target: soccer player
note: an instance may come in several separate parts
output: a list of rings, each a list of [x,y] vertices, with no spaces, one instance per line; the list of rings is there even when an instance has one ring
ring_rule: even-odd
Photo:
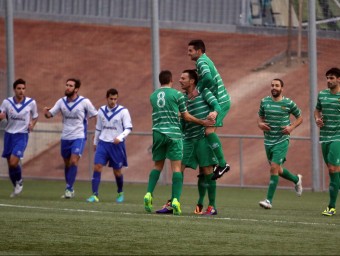
[[[14,197],[20,194],[23,190],[22,169],[20,163],[20,159],[24,157],[24,153],[29,140],[29,132],[33,131],[33,129],[37,122],[38,116],[36,100],[25,96],[26,82],[22,79],[17,79],[13,84],[14,96],[4,100],[0,108],[0,120],[7,119],[7,124],[5,128],[4,141],[4,149],[2,155],[2,157],[7,159],[8,169],[10,179],[14,187],[14,191],[10,195],[10,197]]]
[[[124,200],[122,167],[128,167],[125,145],[125,140],[132,130],[132,121],[128,109],[122,106],[117,104],[118,98],[118,91],[112,87],[106,94],[107,104],[101,107],[98,112],[94,141],[95,154],[94,161],[94,169],[92,181],[92,195],[86,200],[89,202],[99,202],[98,193],[101,177],[101,173],[104,166],[109,162],[109,167],[112,167],[116,181],[118,194],[116,198],[116,203],[122,203]]]
[[[316,108],[314,112],[314,116],[316,124],[320,129],[320,134],[319,138],[322,150],[323,158],[328,168],[330,180],[329,183],[329,203],[327,208],[321,214],[325,216],[332,216],[336,214],[336,202],[340,185],[340,179],[339,175],[340,169],[340,69],[335,67],[330,69],[326,73],[326,77],[328,89],[323,90],[319,92],[317,100]]]
[[[44,107],[44,116],[48,119],[54,117],[60,112],[63,118],[63,127],[61,137],[61,152],[64,162],[64,171],[66,184],[66,188],[62,198],[68,199],[75,197],[75,192],[73,186],[75,182],[77,173],[79,160],[83,152],[87,137],[87,119],[97,116],[97,111],[89,99],[82,97],[84,96],[77,95],[81,85],[80,79],[70,78],[66,80],[65,91],[65,96],[59,99],[52,108],[48,107]]]
[[[266,209],[271,209],[274,195],[279,180],[279,176],[294,183],[297,196],[301,196],[303,188],[302,187],[302,175],[298,174],[298,175],[293,174],[283,167],[283,165],[286,160],[286,155],[288,150],[290,137],[291,132],[302,123],[303,119],[301,115],[301,111],[298,107],[295,102],[290,99],[283,96],[283,90],[284,84],[281,79],[276,78],[271,81],[271,92],[272,96],[268,96],[262,99],[258,113],[258,126],[264,133],[264,144],[267,158],[270,165],[270,180],[266,199],[259,202],[260,206]],[[290,115],[295,116],[295,120],[292,124],[290,120]]]
[[[194,211],[195,214],[213,215],[217,215],[215,200],[216,196],[216,180],[212,180],[213,171],[213,167],[218,163],[213,151],[209,145],[205,136],[205,127],[191,122],[183,122],[183,131],[184,135],[183,146],[183,156],[181,169],[183,174],[186,167],[188,167],[195,170],[199,165],[198,185],[199,199],[196,207]],[[199,119],[207,118],[212,110],[219,113],[221,109],[216,99],[208,89],[204,89],[198,96],[192,99],[188,99],[188,95],[195,89],[198,79],[197,73],[193,70],[184,70],[181,75],[179,81],[183,90],[184,90],[188,112],[192,115]],[[171,205],[171,200],[167,200],[169,201],[159,210],[155,213],[168,214],[173,212]],[[203,204],[206,191],[208,191],[209,203],[207,208],[203,213]]]
[[[207,139],[215,154],[218,160],[218,165],[215,166],[214,170],[214,174],[211,178],[215,180],[223,176],[222,175],[230,170],[230,165],[226,162],[223,151],[221,142],[219,138],[216,133],[217,127],[223,127],[223,120],[229,111],[231,103],[230,96],[225,86],[221,77],[214,64],[211,60],[205,53],[205,43],[201,40],[191,40],[188,45],[188,54],[192,60],[196,62],[196,69],[198,73],[199,79],[198,83],[195,90],[189,95],[189,98],[196,97],[200,93],[206,88],[210,90],[217,99],[220,105],[221,110],[218,114],[216,118],[216,122],[214,126],[208,127],[206,129],[206,133]]]
[[[168,158],[170,160],[173,173],[172,178],[172,205],[174,209],[174,215],[181,215],[180,202],[179,203],[182,190],[183,180],[183,176],[181,170],[181,162],[183,154],[183,146],[181,126],[178,114],[179,114],[187,121],[194,122],[206,126],[214,124],[215,120],[204,120],[198,119],[189,114],[186,107],[184,95],[172,87],[173,85],[172,74],[169,70],[160,71],[159,80],[161,87],[153,92],[150,97],[150,101],[152,106],[152,120],[153,140],[152,151],[154,166],[149,175],[149,179],[148,183],[147,192],[144,197],[144,207],[147,212],[152,212],[152,202],[153,192],[155,188],[161,172],[164,166],[165,159]]]

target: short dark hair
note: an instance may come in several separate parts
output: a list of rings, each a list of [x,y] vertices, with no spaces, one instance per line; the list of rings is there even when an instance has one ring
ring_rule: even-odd
[[[81,85],[81,81],[78,79],[74,78],[70,78],[66,80],[66,82],[71,81],[73,81],[75,84],[75,88],[80,88]]]
[[[16,89],[17,85],[22,84],[24,84],[26,88],[26,81],[20,78],[16,80],[13,84],[13,89]]]
[[[282,88],[284,85],[284,83],[281,79],[277,78],[272,79],[278,81],[279,81],[281,85]]]
[[[168,70],[164,70],[160,72],[159,77],[159,81],[161,85],[168,84],[172,81],[172,73]]]
[[[107,90],[106,97],[107,98],[111,95],[118,95],[118,91],[114,88],[110,88],[112,89]]]
[[[196,86],[198,82],[198,76],[196,70],[190,69],[186,69],[188,70],[184,70],[182,73],[188,73],[189,77],[189,79],[194,79],[194,82]]]
[[[193,46],[196,51],[200,49],[203,52],[201,53],[205,53],[205,45],[203,41],[204,40],[198,39],[194,39],[196,40],[191,40],[188,45],[189,46]]]
[[[326,72],[325,76],[326,75],[327,76],[333,75],[337,77],[338,79],[340,76],[340,69],[336,67],[334,67],[330,69]]]

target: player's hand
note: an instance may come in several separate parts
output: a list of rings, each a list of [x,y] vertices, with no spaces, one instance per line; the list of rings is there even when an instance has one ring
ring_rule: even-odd
[[[113,142],[115,144],[119,144],[121,141],[117,138],[115,138]]]
[[[207,117],[207,119],[213,120],[217,120],[216,119],[218,113],[215,111],[212,112],[211,111]]]
[[[31,122],[30,122],[28,127],[28,131],[31,132],[33,131],[34,127],[33,123]]]
[[[268,124],[268,123],[263,122],[259,122],[258,125],[259,128],[264,131],[270,131],[271,129],[269,125]]]
[[[43,112],[44,116],[47,118],[49,118],[51,114],[50,115],[49,110],[52,108],[50,107],[44,107]]]
[[[321,118],[317,118],[315,119],[316,125],[320,128],[324,126],[324,123],[322,117]]]
[[[93,145],[94,153],[96,150],[97,145]]]
[[[287,126],[285,127],[281,127],[283,128],[282,133],[286,135],[291,135],[289,134],[293,131],[293,127],[291,126]]]
[[[205,123],[202,125],[206,127],[207,126],[212,126],[217,122],[215,120],[207,119],[202,121],[204,122],[202,123]]]
[[[6,117],[6,112],[0,112],[0,120],[7,118]]]

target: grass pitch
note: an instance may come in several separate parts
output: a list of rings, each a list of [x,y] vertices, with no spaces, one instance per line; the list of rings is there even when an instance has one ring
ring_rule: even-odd
[[[61,199],[65,184],[61,181],[25,180],[23,193],[15,198],[9,198],[12,188],[9,180],[0,181],[0,255],[339,255],[340,216],[324,217],[320,214],[328,204],[328,194],[306,191],[299,199],[292,190],[277,190],[272,210],[264,210],[257,205],[266,195],[266,189],[247,189],[218,187],[217,202],[218,215],[207,217],[194,215],[193,211],[197,201],[197,189],[193,186],[184,186],[181,202],[183,214],[181,216],[161,215],[145,212],[143,205],[143,198],[146,191],[146,184],[125,184],[125,202],[121,204],[115,203],[116,187],[114,183],[102,182],[100,189],[100,203],[88,203],[84,200],[91,194],[91,182],[75,182],[76,197],[72,199]],[[154,192],[154,210],[160,209],[169,197],[171,186],[158,186]]]

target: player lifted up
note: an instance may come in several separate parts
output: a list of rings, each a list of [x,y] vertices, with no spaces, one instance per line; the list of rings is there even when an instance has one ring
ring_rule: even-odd
[[[188,45],[188,54],[192,60],[196,62],[196,69],[198,73],[199,80],[195,90],[189,95],[189,99],[195,97],[199,94],[206,88],[211,91],[218,101],[221,108],[221,113],[213,112],[212,111],[211,118],[216,119],[215,126],[207,127],[205,132],[209,144],[213,150],[218,160],[218,165],[214,169],[214,174],[212,177],[213,181],[223,176],[222,175],[230,170],[230,166],[225,160],[221,142],[216,133],[217,127],[223,127],[223,120],[229,111],[231,103],[230,97],[219,73],[214,64],[205,53],[205,45],[203,41],[198,39],[190,41]]]

